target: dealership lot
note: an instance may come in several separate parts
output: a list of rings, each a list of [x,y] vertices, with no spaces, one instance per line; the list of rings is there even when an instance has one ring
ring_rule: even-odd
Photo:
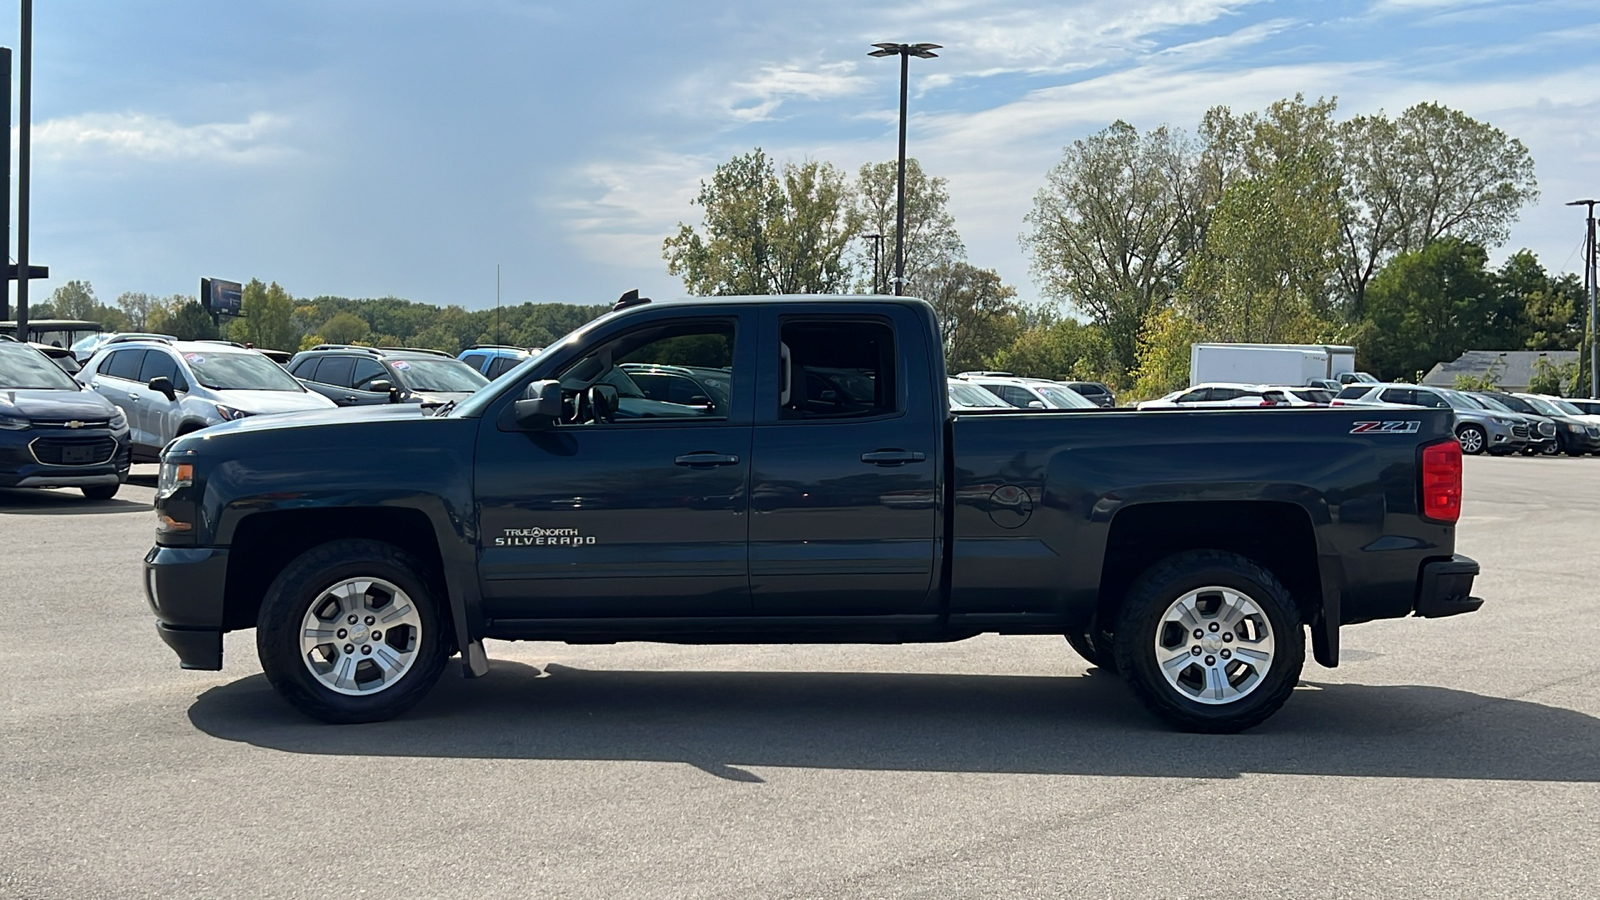
[[[420,707],[400,720],[365,726],[324,726],[292,713],[264,683],[249,632],[229,636],[223,673],[183,672],[155,635],[137,565],[152,539],[153,466],[110,502],[86,503],[77,492],[1,491],[0,641],[0,897],[312,897],[340,891],[374,897],[793,897],[1104,896],[1137,897],[1589,896],[1599,891],[1600,807],[1600,625],[1590,571],[1600,530],[1600,458],[1470,458],[1458,549],[1483,563],[1480,613],[1441,621],[1400,620],[1346,628],[1344,665],[1333,671],[1308,664],[1304,685],[1280,714],[1236,737],[1172,734],[1137,706],[1116,679],[1085,666],[1059,638],[983,638],[949,645],[708,647],[492,644],[490,676],[468,683],[450,673]]]

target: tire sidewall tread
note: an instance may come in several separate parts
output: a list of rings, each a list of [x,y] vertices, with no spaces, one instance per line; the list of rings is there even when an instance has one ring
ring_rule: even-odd
[[[342,540],[322,544],[303,553],[281,571],[265,594],[257,620],[257,650],[264,672],[275,690],[296,709],[322,721],[339,724],[384,721],[403,713],[426,695],[441,675],[446,661],[446,644],[437,593],[422,563],[396,546],[372,540]],[[409,595],[422,621],[417,658],[411,669],[393,686],[368,696],[344,696],[321,686],[300,658],[300,631],[308,608],[326,587],[342,579],[371,575],[393,583]]]
[[[1165,559],[1143,572],[1130,588],[1119,611],[1115,649],[1120,673],[1142,703],[1159,717],[1183,730],[1204,733],[1236,733],[1264,722],[1286,702],[1299,680],[1305,656],[1302,622],[1289,592],[1270,571],[1245,557],[1227,551],[1189,551]],[[1189,590],[1213,584],[1241,589],[1265,613],[1274,632],[1274,658],[1263,682],[1245,698],[1219,707],[1198,703],[1178,694],[1160,673],[1152,647],[1159,621],[1173,601]]]

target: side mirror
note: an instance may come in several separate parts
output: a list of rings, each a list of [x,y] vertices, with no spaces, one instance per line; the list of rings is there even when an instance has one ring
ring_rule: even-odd
[[[522,430],[537,430],[552,426],[562,414],[562,395],[560,383],[554,380],[546,380],[531,383],[521,397],[512,404],[512,417],[517,427]]]
[[[400,396],[398,391],[391,382],[385,379],[379,379],[373,381],[368,385],[367,390],[374,393],[387,393],[389,396],[389,403],[400,403]]]
[[[1044,402],[1036,399],[1028,402],[1026,408],[1033,409],[1042,409],[1046,408]]]
[[[166,376],[156,376],[150,380],[147,386],[150,390],[163,394],[170,402],[176,400],[176,390],[170,378]]]

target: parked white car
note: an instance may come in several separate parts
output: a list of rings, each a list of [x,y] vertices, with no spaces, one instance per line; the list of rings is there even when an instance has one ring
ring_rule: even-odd
[[[1307,402],[1292,400],[1286,389],[1255,385],[1228,383],[1211,383],[1198,385],[1171,393],[1161,398],[1140,403],[1138,409],[1272,408],[1279,407],[1287,408],[1298,405],[1313,405]]]
[[[996,395],[979,386],[958,378],[948,378],[949,405],[952,410],[1001,409],[1014,409],[1011,405]]]
[[[982,388],[1014,407],[1024,409],[1099,409],[1098,405],[1063,385],[1048,380],[978,375],[963,375],[958,377]]]
[[[215,424],[254,415],[277,414],[338,408],[331,400],[308,390],[276,363],[256,351],[213,342],[151,340],[139,342],[114,342],[103,345],[76,376],[78,380],[122,409],[128,421],[134,462],[154,461],[172,438]]]

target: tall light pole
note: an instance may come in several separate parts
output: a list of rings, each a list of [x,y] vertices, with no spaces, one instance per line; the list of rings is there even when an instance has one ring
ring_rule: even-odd
[[[903,295],[904,277],[905,173],[907,114],[907,94],[909,58],[913,56],[926,59],[937,57],[931,50],[941,49],[941,45],[929,43],[908,44],[885,42],[872,45],[877,48],[868,55],[875,57],[899,56],[901,60],[899,127],[897,206],[895,254],[894,296]]]
[[[32,0],[21,0],[20,47],[19,133],[18,158],[17,299],[16,308],[17,340],[26,342],[30,338],[28,324],[30,267],[29,263],[30,215],[31,89],[32,33]]]
[[[1600,398],[1600,374],[1596,367],[1597,358],[1596,347],[1596,295],[1600,273],[1597,269],[1596,231],[1595,206],[1600,200],[1586,199],[1569,202],[1567,206],[1587,206],[1587,214],[1584,262],[1585,268],[1585,285],[1589,299],[1589,327],[1588,331],[1589,355],[1590,398]]]

